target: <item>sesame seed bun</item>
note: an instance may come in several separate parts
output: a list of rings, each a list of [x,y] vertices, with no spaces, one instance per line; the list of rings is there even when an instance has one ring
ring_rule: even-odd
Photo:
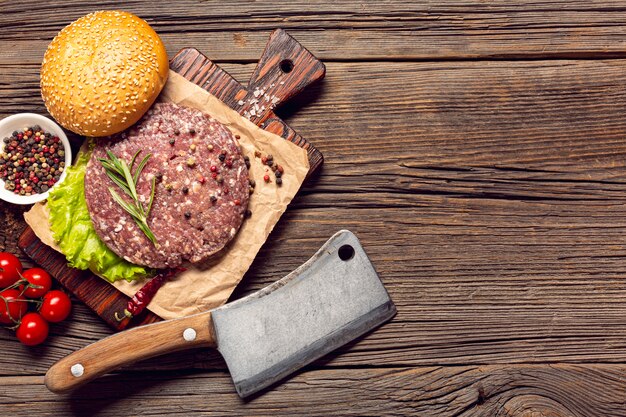
[[[165,48],[158,35],[145,21],[130,13],[118,11],[99,11],[82,17],[63,29],[51,42],[45,54],[41,70],[41,94],[49,113],[64,127],[76,133],[87,136],[107,136],[120,132],[137,122],[157,98],[167,79],[168,71],[168,60]]]

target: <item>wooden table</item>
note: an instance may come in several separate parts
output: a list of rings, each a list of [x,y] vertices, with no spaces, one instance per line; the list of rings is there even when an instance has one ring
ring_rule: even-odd
[[[149,21],[162,37],[170,54],[192,45],[246,82],[272,29],[283,27],[327,64],[327,78],[278,113],[323,152],[327,160],[320,174],[307,183],[286,213],[232,299],[238,298],[278,279],[305,261],[334,232],[345,227],[358,234],[398,307],[398,315],[386,325],[308,367],[287,382],[246,402],[237,397],[222,359],[212,352],[198,350],[147,361],[98,381],[70,396],[54,396],[43,387],[43,375],[52,362],[111,333],[91,311],[78,303],[68,323],[54,326],[46,346],[24,349],[7,330],[0,332],[0,415],[13,416],[96,414],[100,416],[154,415],[379,416],[626,416],[626,81],[626,9],[623,2],[606,0],[538,1],[495,1],[345,2],[292,0],[283,4],[221,1],[129,2],[124,7]],[[112,7],[111,3],[58,1],[4,2],[0,18],[0,116],[23,111],[45,112],[38,90],[38,67],[48,42],[67,23],[93,10]],[[16,239],[24,226],[21,208],[3,204],[0,249],[16,252]]]

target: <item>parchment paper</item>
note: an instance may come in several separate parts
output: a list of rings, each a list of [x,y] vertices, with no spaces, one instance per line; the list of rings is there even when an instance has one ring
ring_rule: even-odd
[[[207,91],[189,81],[171,70],[168,81],[158,99],[198,109],[210,115],[228,127],[235,134],[240,135],[239,142],[243,152],[251,160],[250,177],[256,181],[256,188],[250,199],[249,206],[253,216],[245,220],[234,240],[211,260],[203,265],[203,269],[192,267],[182,274],[164,284],[147,308],[165,319],[185,316],[217,307],[225,302],[250,266],[259,250],[305,179],[309,165],[306,151],[294,144],[262,129],[240,115]],[[45,204],[39,203],[24,215],[25,220],[42,242],[60,252],[51,235],[48,223],[48,214]],[[264,183],[263,178],[268,168],[255,155],[255,151],[260,151],[263,155],[272,154],[276,162],[284,167],[283,184],[280,188],[274,182],[274,176],[271,172],[272,183]],[[130,297],[144,284],[144,280],[131,283],[121,280],[111,285]]]

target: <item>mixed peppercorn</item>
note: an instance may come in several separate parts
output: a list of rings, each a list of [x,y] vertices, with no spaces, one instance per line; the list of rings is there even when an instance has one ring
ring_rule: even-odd
[[[27,196],[47,192],[59,179],[65,168],[65,149],[59,137],[46,132],[39,126],[25,127],[22,132],[14,131],[11,136],[3,138],[4,146],[3,151],[0,155],[0,179],[4,181],[4,188],[16,194]]]
[[[255,153],[255,157],[260,158],[263,165],[268,166],[274,174],[275,180],[276,185],[281,186],[283,181],[282,178],[284,172],[284,168],[280,165],[275,162],[271,154],[265,155],[267,156],[262,156],[261,152],[257,151]],[[264,182],[268,183],[272,180],[269,174],[269,170],[266,170],[266,173],[263,178]]]

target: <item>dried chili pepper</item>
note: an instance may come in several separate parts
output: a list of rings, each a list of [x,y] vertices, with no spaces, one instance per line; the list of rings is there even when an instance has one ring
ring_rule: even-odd
[[[116,311],[115,316],[117,321],[121,321],[127,318],[131,319],[141,313],[151,301],[160,287],[164,284],[166,280],[186,270],[185,268],[177,267],[179,268],[174,268],[163,270],[158,273],[152,278],[140,289],[137,292],[128,303],[122,317]]]

